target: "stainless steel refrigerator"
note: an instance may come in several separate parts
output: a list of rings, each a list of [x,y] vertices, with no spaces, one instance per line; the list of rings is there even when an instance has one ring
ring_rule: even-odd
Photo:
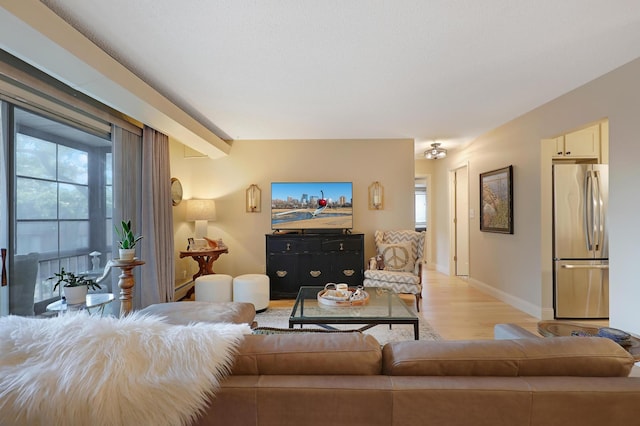
[[[553,254],[554,268],[554,305],[556,318],[609,318],[609,274],[607,225],[608,181],[608,166],[599,164],[555,164],[553,168],[554,250]]]

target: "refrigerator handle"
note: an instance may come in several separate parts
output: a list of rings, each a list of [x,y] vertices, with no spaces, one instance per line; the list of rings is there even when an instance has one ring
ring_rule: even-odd
[[[584,231],[586,243],[586,247],[588,251],[593,251],[593,231],[594,227],[593,220],[593,184],[591,171],[587,170],[585,174],[584,197],[584,221],[583,219],[584,227]]]
[[[560,268],[571,269],[609,269],[609,265],[607,264],[588,265],[582,264],[563,264]]]
[[[593,171],[594,180],[595,184],[594,187],[595,191],[594,198],[594,205],[596,212],[594,215],[594,237],[595,251],[599,250],[603,242],[604,232],[604,216],[602,195],[600,183],[600,175],[598,171]]]

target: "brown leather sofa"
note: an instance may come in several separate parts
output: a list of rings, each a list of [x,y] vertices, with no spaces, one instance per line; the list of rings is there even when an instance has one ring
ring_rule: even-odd
[[[386,344],[383,348],[372,336],[359,333],[301,333],[246,336],[238,351],[232,371],[212,397],[209,405],[194,424],[198,425],[297,426],[363,426],[454,425],[493,426],[571,426],[640,425],[640,377],[628,377],[635,361],[622,347],[608,339],[596,337],[543,338],[511,324],[498,324],[495,328],[495,340],[455,341],[410,341]],[[254,324],[255,312],[251,304],[215,304],[204,302],[178,302],[150,306],[142,311],[163,316],[171,323],[182,324],[193,321],[230,322]]]
[[[633,359],[622,347],[607,339],[594,337],[538,338],[473,341],[410,341],[386,344],[382,349],[373,337],[358,333],[248,335],[240,347],[231,375],[225,379],[196,425],[350,425],[432,425],[543,426],[558,425],[567,426],[640,425],[637,408],[640,401],[640,378],[627,377],[633,365]]]

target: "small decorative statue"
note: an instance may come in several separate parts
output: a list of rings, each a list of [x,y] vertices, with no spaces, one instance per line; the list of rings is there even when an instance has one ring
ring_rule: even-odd
[[[100,267],[100,259],[101,253],[97,251],[94,251],[89,254],[90,258],[91,256],[92,270],[94,272],[99,271]]]

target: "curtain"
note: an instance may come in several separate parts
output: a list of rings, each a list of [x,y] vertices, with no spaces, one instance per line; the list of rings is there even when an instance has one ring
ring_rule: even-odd
[[[9,208],[7,190],[7,186],[8,176],[6,166],[6,147],[5,143],[3,125],[6,106],[4,102],[0,101],[0,248],[8,248],[8,224]],[[0,316],[8,314],[8,286],[0,287]],[[8,265],[8,251],[6,261]]]
[[[113,125],[113,222],[118,225],[121,220],[131,220],[134,233],[144,237],[138,244],[137,256],[146,264],[134,269],[135,285],[133,289],[133,309],[138,310],[151,304],[174,301],[174,237],[170,182],[169,140],[167,136],[147,126],[143,129],[140,135]],[[113,292],[118,293],[117,274],[112,274]],[[114,238],[113,257],[118,257],[116,240]],[[117,314],[120,308],[117,297],[113,312]]]
[[[173,301],[174,297],[175,282],[173,215],[171,197],[171,183],[169,149],[169,141],[167,136],[145,125],[143,130],[142,157],[142,233],[144,237],[141,242],[146,264],[142,271],[142,281],[144,285],[140,286],[141,307],[145,307],[151,304]]]
[[[123,220],[131,220],[133,229],[136,234],[141,234],[141,213],[142,173],[141,169],[142,157],[142,141],[141,134],[134,133],[113,124],[112,129],[113,157],[113,209],[112,214],[113,224],[118,224]],[[118,279],[120,271],[115,267],[111,274],[112,286],[112,291],[116,297],[112,305],[112,311],[117,317],[120,311]],[[140,273],[141,267],[136,267],[133,271],[136,284],[133,289],[133,309],[140,308],[140,286],[142,285]],[[117,239],[113,229],[112,259],[119,258]],[[141,247],[137,253],[143,261],[146,255]]]

